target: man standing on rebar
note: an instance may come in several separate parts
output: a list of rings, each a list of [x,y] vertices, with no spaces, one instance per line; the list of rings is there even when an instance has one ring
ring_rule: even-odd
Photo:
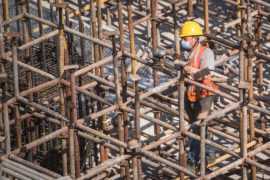
[[[180,36],[181,38],[180,49],[180,57],[187,62],[183,69],[183,74],[188,78],[194,80],[214,89],[218,90],[217,86],[211,81],[210,72],[214,70],[214,54],[211,49],[201,45],[200,38],[203,34],[202,29],[198,23],[192,21],[188,21],[184,23]],[[209,114],[211,109],[211,106],[213,102],[213,93],[190,84],[186,84],[185,99],[185,109],[191,123],[197,121],[199,115],[204,113]],[[191,140],[191,141],[188,159],[188,168],[194,172],[198,170],[200,158],[200,142],[195,140]],[[215,160],[214,150],[207,145],[206,148],[206,161],[208,164],[214,162]],[[193,128],[193,133],[200,135],[200,127]],[[206,138],[210,139],[209,134],[206,127]]]

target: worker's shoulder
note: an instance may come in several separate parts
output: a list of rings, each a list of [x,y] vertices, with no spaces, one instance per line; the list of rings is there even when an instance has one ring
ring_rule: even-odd
[[[204,52],[203,50],[202,56],[207,56],[205,57],[212,56],[214,57],[214,53],[213,50],[207,47],[205,47]]]

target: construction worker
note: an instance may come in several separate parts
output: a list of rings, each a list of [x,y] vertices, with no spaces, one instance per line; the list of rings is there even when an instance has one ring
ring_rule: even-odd
[[[203,34],[202,29],[198,23],[192,21],[188,21],[183,24],[180,36],[181,37],[180,46],[180,57],[187,62],[183,69],[183,74],[188,78],[194,80],[214,89],[218,90],[217,86],[211,81],[210,72],[214,70],[214,54],[211,49],[201,45],[200,38]],[[206,112],[206,115],[210,113],[211,108],[213,101],[213,93],[190,84],[186,84],[185,99],[185,109],[191,123],[197,121],[200,114]],[[195,140],[191,140],[190,148],[188,158],[188,169],[194,171],[198,171],[199,167],[200,159],[200,142]],[[213,149],[207,145],[206,148],[206,161],[208,164],[215,161],[214,149]],[[193,128],[193,133],[200,135],[200,127]],[[206,138],[210,139],[209,134],[206,127]],[[172,48],[171,52],[174,53]]]

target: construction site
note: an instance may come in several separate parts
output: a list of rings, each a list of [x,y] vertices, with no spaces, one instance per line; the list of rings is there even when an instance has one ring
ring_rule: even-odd
[[[148,179],[193,179],[202,180],[209,179],[242,180],[270,179],[270,25],[270,0],[73,0],[0,0],[0,151],[0,179],[40,180],[55,179],[63,180],[102,179],[133,179],[137,180]],[[215,57],[215,70],[211,72],[211,79],[218,87],[219,91],[183,75],[183,68],[187,62],[180,58],[181,53],[179,45],[182,26],[187,20],[196,22],[203,28],[203,34],[200,38],[201,44],[213,50]],[[185,89],[189,84],[213,93],[215,98],[211,108],[211,113],[198,116],[196,122],[190,122],[185,109]],[[198,171],[191,171],[187,166],[191,140],[199,142],[200,163]],[[206,161],[206,146],[212,147],[215,151],[215,160],[211,164]],[[194,128],[201,129],[199,134],[194,133]],[[175,54],[170,53],[171,48],[177,49]],[[206,137],[206,127],[211,137]]]

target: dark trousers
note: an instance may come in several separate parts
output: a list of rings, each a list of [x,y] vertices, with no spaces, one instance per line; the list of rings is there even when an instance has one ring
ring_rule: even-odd
[[[202,99],[195,102],[190,102],[186,97],[185,102],[185,109],[187,114],[188,114],[190,121],[190,123],[192,123],[196,121],[198,116],[201,112],[208,111],[208,114],[210,114],[211,106],[213,102],[213,96],[209,96],[207,97]],[[190,146],[190,150],[188,158],[188,161],[195,162],[193,163],[198,163],[200,159],[200,142],[196,140],[192,139],[191,142]],[[206,156],[210,156],[214,154],[215,152],[213,148],[212,148],[208,145],[206,145]],[[200,127],[198,126],[193,128],[193,133],[200,136]],[[210,138],[206,125],[206,138],[209,139],[211,139]]]

